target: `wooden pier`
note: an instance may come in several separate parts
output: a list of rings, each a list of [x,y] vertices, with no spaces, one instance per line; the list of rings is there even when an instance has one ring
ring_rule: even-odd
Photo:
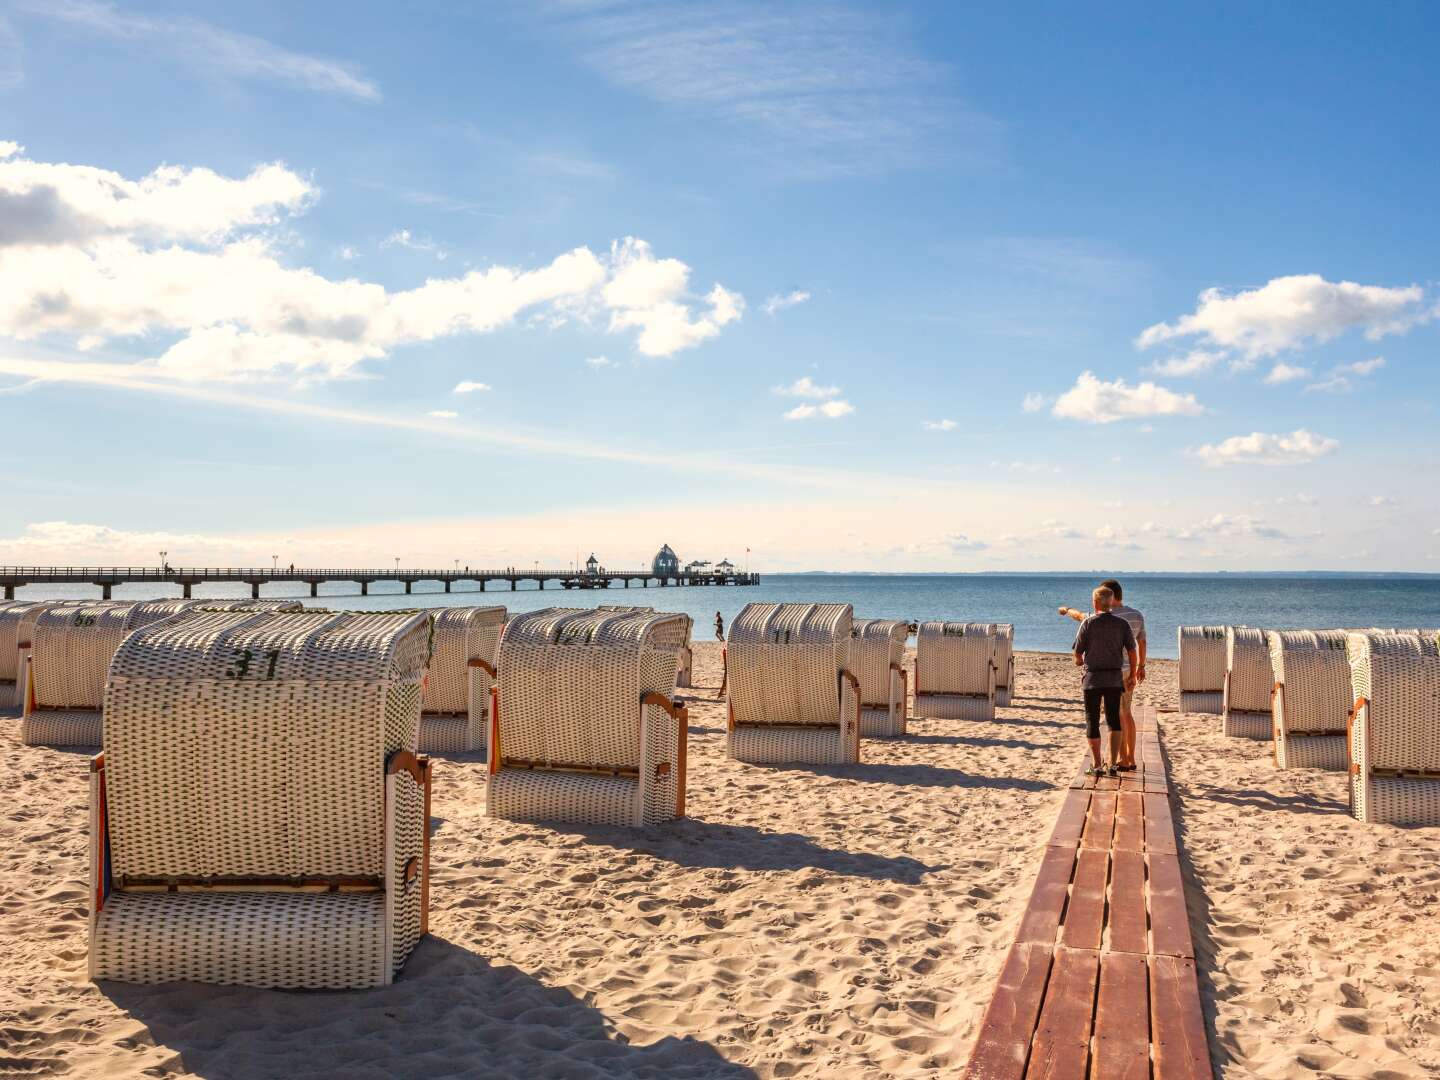
[[[16,588],[30,585],[89,584],[101,588],[103,599],[110,599],[115,585],[136,583],[178,585],[187,599],[196,584],[224,582],[250,584],[252,597],[259,597],[261,586],[277,582],[302,582],[310,585],[310,596],[318,596],[319,585],[340,580],[357,584],[361,595],[367,595],[371,584],[384,581],[403,581],[407,595],[419,582],[438,582],[448,594],[458,582],[476,582],[484,592],[492,582],[508,582],[510,591],[516,591],[520,582],[533,581],[542,591],[549,584],[568,589],[607,589],[613,587],[667,587],[753,585],[759,582],[759,573],[678,573],[660,576],[649,570],[579,572],[519,569],[475,570],[311,568],[65,567],[0,566],[0,583],[6,600],[14,600]]]

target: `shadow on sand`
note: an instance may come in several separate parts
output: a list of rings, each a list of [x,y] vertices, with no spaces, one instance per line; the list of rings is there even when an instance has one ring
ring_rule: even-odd
[[[118,1007],[144,1025],[155,1042],[179,1053],[186,1071],[209,1080],[250,1080],[257,1077],[355,1078],[463,1076],[488,1079],[640,1076],[695,1080],[751,1080],[753,1070],[726,1060],[712,1045],[689,1038],[666,1037],[645,1046],[629,1044],[602,1012],[562,988],[547,986],[511,965],[493,963],[463,947],[432,935],[419,945],[394,985],[370,990],[342,992],[287,992],[181,983],[149,987],[104,981],[99,987]]]
[[[934,744],[992,748],[1025,749],[1057,749],[1061,744],[1052,742],[1032,742],[1024,740],[978,736],[908,735],[898,741],[922,744]]]

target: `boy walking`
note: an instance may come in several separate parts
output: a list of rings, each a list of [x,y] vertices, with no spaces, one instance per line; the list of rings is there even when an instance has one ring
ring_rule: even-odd
[[[1073,647],[1075,664],[1083,669],[1082,688],[1087,724],[1087,736],[1092,758],[1089,774],[1116,776],[1123,751],[1124,741],[1121,722],[1121,696],[1128,689],[1133,690],[1138,661],[1136,641],[1129,622],[1110,612],[1115,596],[1109,587],[1101,586],[1092,593],[1094,613],[1082,622]],[[1102,763],[1099,724],[1102,707],[1109,732],[1109,768]],[[1131,674],[1127,677],[1124,666],[1127,659]]]

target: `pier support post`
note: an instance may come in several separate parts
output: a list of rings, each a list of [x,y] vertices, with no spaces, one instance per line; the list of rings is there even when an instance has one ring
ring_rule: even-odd
[[[318,581],[312,581],[310,584],[310,593],[311,597],[318,597]]]
[[[112,597],[112,585],[108,583],[101,583],[102,593],[102,600],[110,600]]]
[[[15,586],[11,585],[6,585],[4,588],[4,598],[7,600],[14,600],[15,596]]]
[[[444,590],[447,594],[451,592],[451,581],[447,579],[444,583]]]
[[[405,592],[407,595],[412,593],[412,582],[408,580],[404,582],[405,586]]]
[[[359,583],[361,588],[361,595],[363,596],[368,595],[368,582],[363,581]]]
[[[252,599],[260,599],[260,584],[259,581],[252,583]]]
[[[182,598],[187,599],[192,599],[192,583],[186,582],[182,584]]]
[[[517,579],[511,578],[510,581],[510,585],[511,591],[517,591]]]

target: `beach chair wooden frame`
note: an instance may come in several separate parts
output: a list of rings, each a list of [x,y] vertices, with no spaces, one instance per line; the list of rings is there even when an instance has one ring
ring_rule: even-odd
[[[171,599],[139,602],[115,601],[83,602],[48,605],[34,615],[24,667],[21,732],[22,744],[58,747],[98,747],[102,743],[104,686],[110,662],[127,635],[136,630],[197,609],[299,611],[304,607],[298,600],[233,600]]]
[[[1180,626],[1177,631],[1179,660],[1178,665],[1179,703],[1181,713],[1195,713],[1221,715],[1224,710],[1224,688],[1226,668],[1226,626]]]
[[[508,613],[504,606],[464,606],[439,609],[433,613],[435,638],[431,664],[425,680],[419,734],[419,751],[428,754],[485,751],[488,741],[491,692],[496,676],[496,662],[499,638]]]
[[[1348,738],[1349,712],[1353,700],[1350,665],[1347,653],[1347,632],[1342,630],[1268,632],[1267,639],[1275,681],[1272,694],[1273,740],[1275,762],[1279,768],[1315,768],[1345,772],[1349,763]]]
[[[92,761],[89,976],[138,983],[189,981],[291,989],[349,989],[389,984],[428,928],[430,762],[415,753],[423,672],[429,655],[429,617],[417,613],[199,612],[137,630],[118,649],[105,687],[105,750]]]
[[[917,635],[915,670],[914,716],[940,719],[995,720],[997,674],[997,624],[927,621],[920,625]]]
[[[859,726],[861,737],[895,738],[905,736],[907,729],[907,674],[904,667],[904,653],[909,630],[906,621],[876,619],[853,622],[851,634],[850,666],[859,684],[861,701]]]
[[[688,732],[688,711],[672,698],[680,648],[688,631],[688,616],[635,609],[551,609],[514,616],[503,630],[498,655],[498,675],[493,693],[486,799],[486,815],[505,820],[627,826],[657,825],[685,815]]]
[[[1440,826],[1440,636],[1432,632],[1413,634],[1364,631],[1348,634],[1347,647],[1356,698],[1347,739],[1350,753],[1349,792],[1351,813],[1360,821],[1408,826]]]
[[[727,757],[752,764],[793,764],[838,765],[859,762],[861,738],[861,686],[851,667],[853,610],[849,604],[766,604],[749,603],[732,622],[726,651]]]
[[[1228,737],[1264,740],[1273,739],[1273,719],[1271,697],[1275,682],[1265,630],[1247,627],[1227,627],[1225,640],[1226,654],[1226,670],[1222,700],[1222,733]]]

